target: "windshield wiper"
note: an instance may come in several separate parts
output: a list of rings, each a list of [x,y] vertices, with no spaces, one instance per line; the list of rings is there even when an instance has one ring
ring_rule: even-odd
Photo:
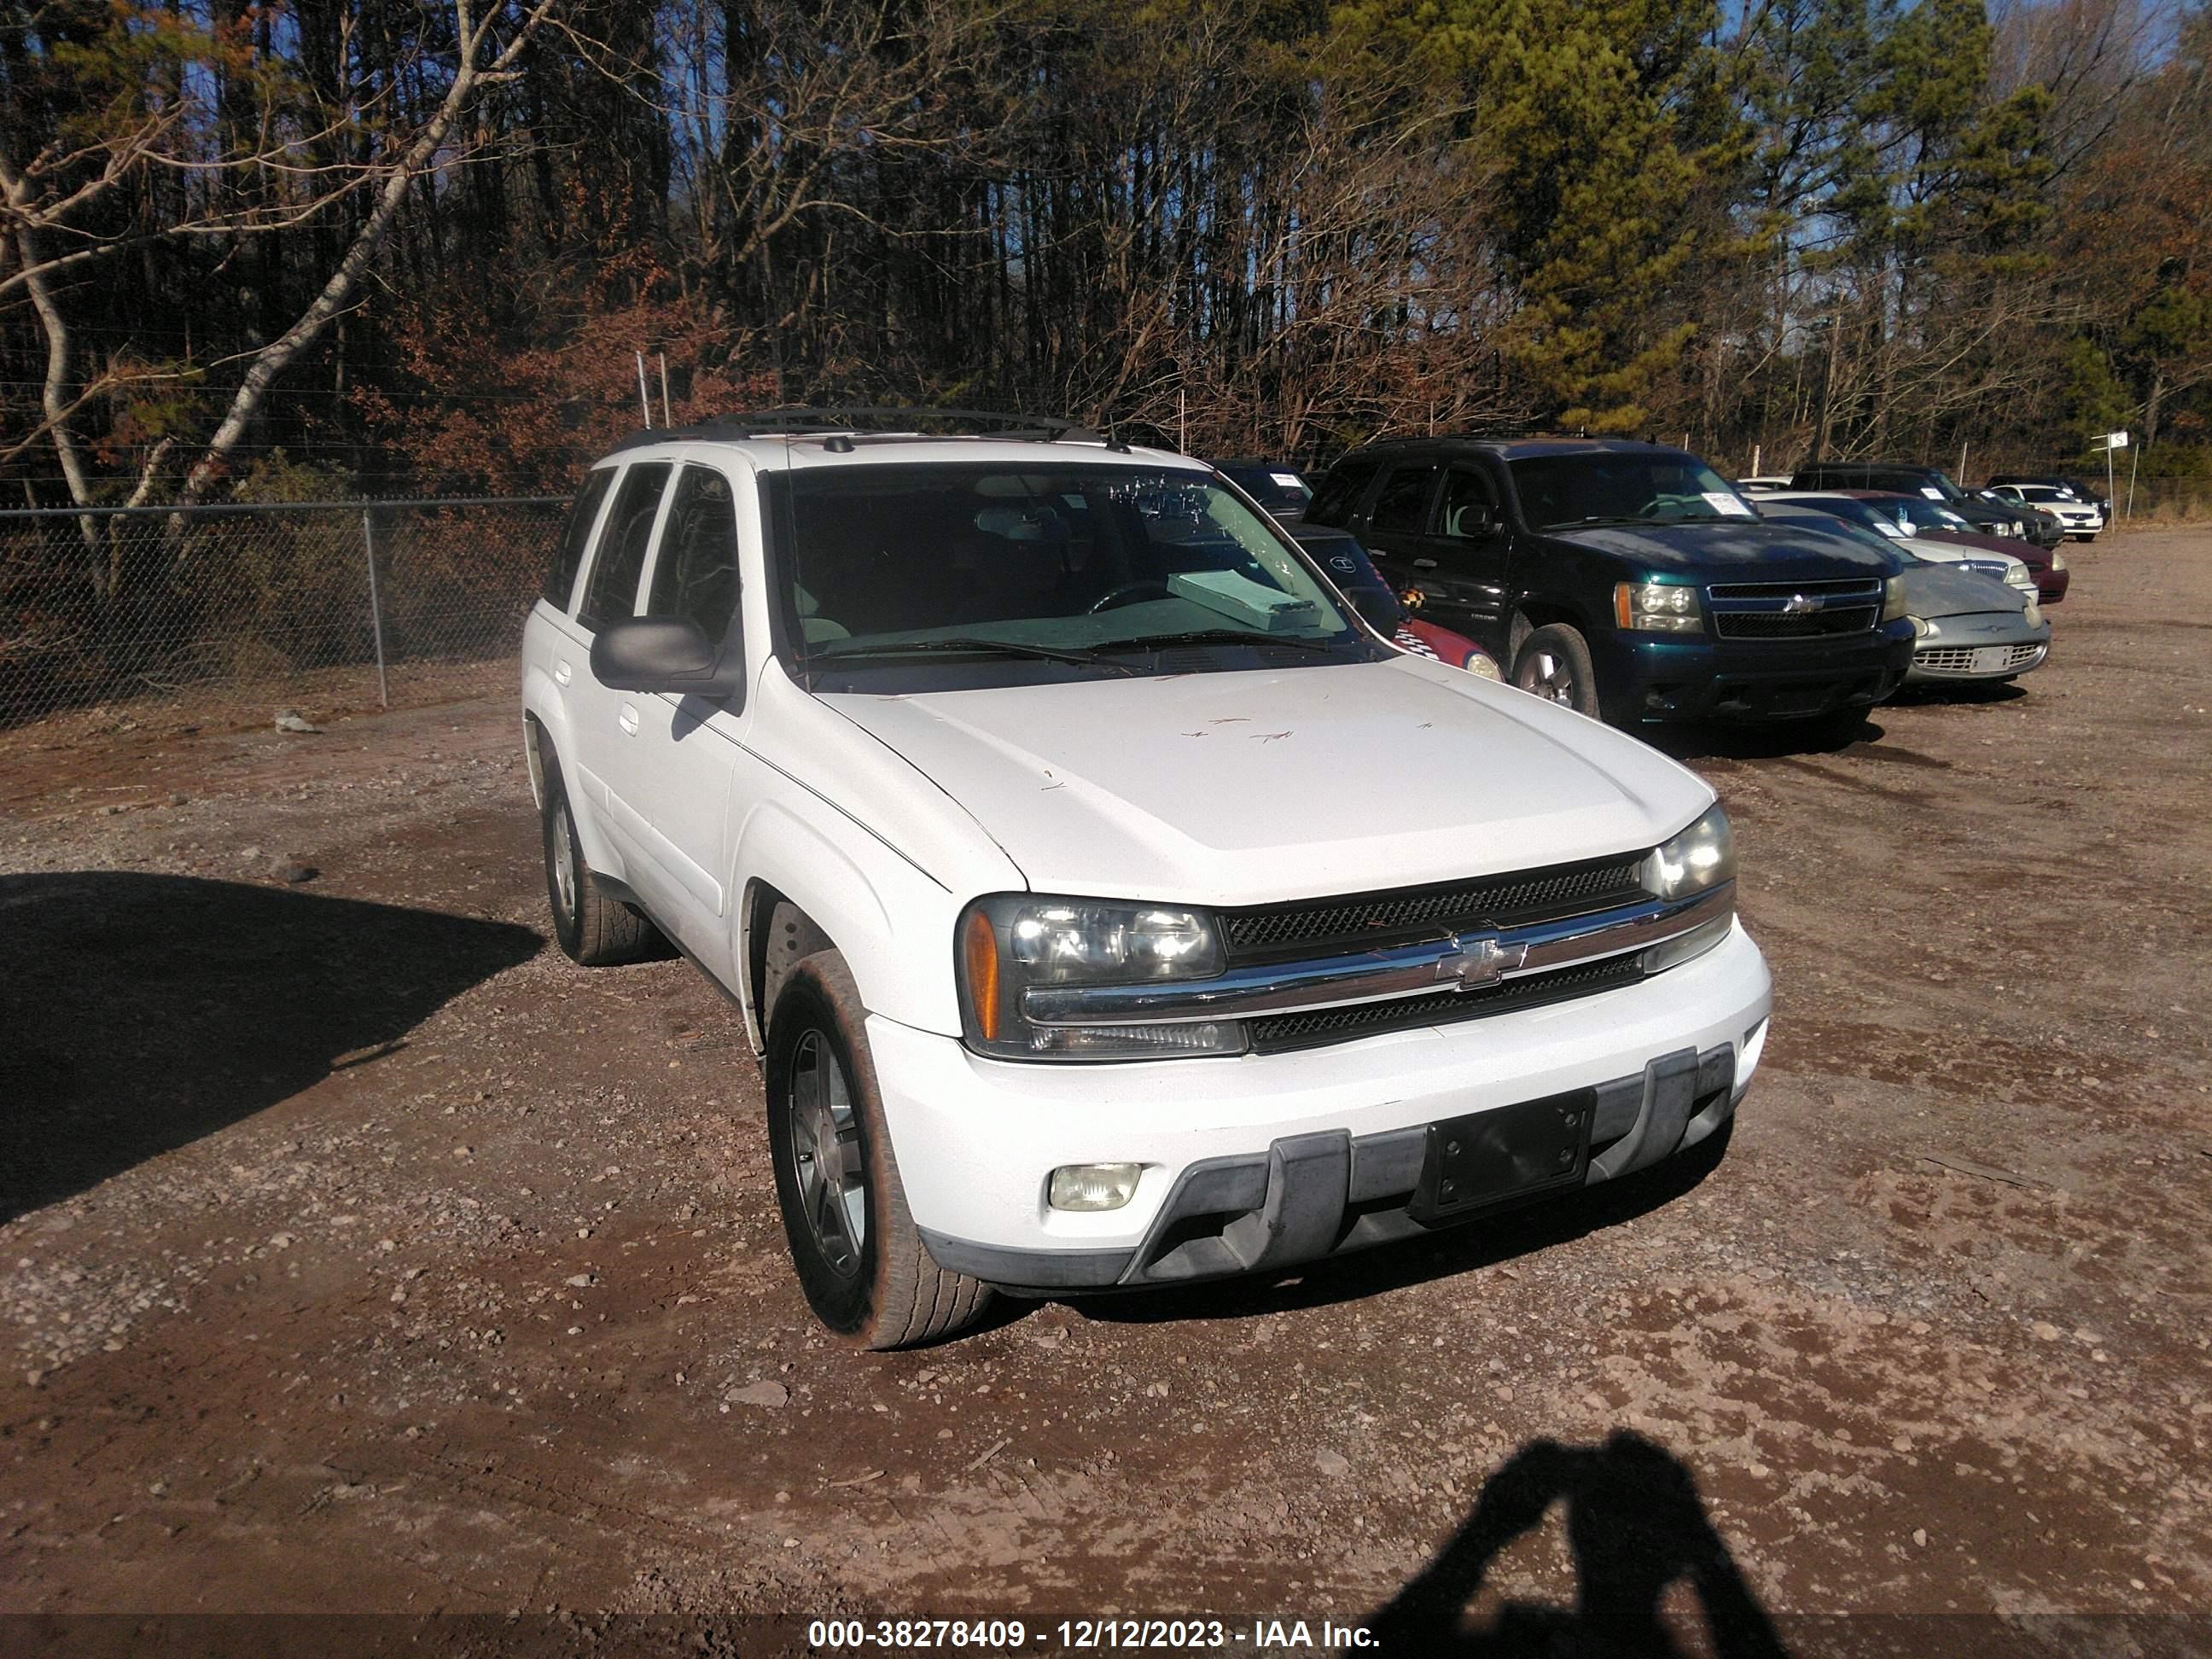
[[[1125,676],[1133,672],[1125,665],[1105,659],[1095,651],[1048,647],[1011,641],[962,636],[902,641],[863,642],[810,652],[805,660],[809,668],[829,662],[938,653],[1001,657],[1042,660],[1103,668]]]
[[[1541,532],[1570,528],[1607,526],[1646,524],[1655,521],[1638,517],[1614,515],[1595,515],[1547,524],[1539,527]]]
[[[1225,645],[1255,646],[1279,645],[1311,653],[1335,654],[1336,646],[1328,641],[1302,636],[1265,634],[1249,630],[1224,628],[1200,629],[1106,641],[1097,648],[1099,652],[1153,649],[1182,646]]]

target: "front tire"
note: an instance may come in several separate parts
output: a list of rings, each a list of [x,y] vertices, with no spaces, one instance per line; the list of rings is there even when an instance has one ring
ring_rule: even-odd
[[[556,938],[565,953],[580,964],[589,967],[620,965],[659,955],[663,945],[657,929],[641,913],[600,891],[584,856],[560,768],[549,754],[544,765],[542,836],[549,904]]]
[[[795,1269],[810,1308],[828,1330],[858,1346],[881,1352],[948,1339],[977,1322],[989,1307],[993,1291],[977,1279],[941,1269],[929,1255],[908,1212],[865,1035],[865,1009],[842,955],[830,949],[799,962],[781,984],[769,1024],[766,1064],[767,1123],[778,1200]]]
[[[1580,631],[1568,623],[1551,623],[1532,630],[1514,657],[1513,684],[1522,690],[1594,719],[1600,717],[1600,702],[1594,667],[1587,643]]]

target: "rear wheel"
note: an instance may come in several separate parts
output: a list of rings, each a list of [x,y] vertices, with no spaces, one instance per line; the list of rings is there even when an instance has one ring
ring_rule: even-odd
[[[583,854],[560,768],[549,754],[544,764],[542,835],[549,902],[557,940],[567,955],[583,966],[603,966],[633,963],[659,954],[663,945],[657,929],[635,908],[604,893],[598,888]]]
[[[830,1331],[861,1347],[884,1351],[945,1339],[975,1323],[989,1306],[993,1292],[978,1280],[938,1267],[909,1215],[866,1041],[864,1009],[842,957],[832,949],[810,956],[792,969],[781,988],[768,1029],[767,1122],[779,1204],[799,1284],[814,1314]]]
[[[1594,669],[1587,643],[1579,630],[1566,623],[1553,623],[1534,629],[1521,645],[1515,657],[1513,683],[1522,690],[1595,719],[1600,716],[1600,705]]]

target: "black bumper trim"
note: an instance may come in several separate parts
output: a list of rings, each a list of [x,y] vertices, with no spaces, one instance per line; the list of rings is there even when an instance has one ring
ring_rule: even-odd
[[[1424,1168],[1427,1124],[1355,1138],[1341,1129],[1279,1139],[1262,1152],[1205,1159],[1185,1168],[1139,1245],[1134,1250],[1071,1251],[1005,1249],[921,1230],[925,1243],[938,1264],[1021,1294],[1139,1289],[1272,1271],[1432,1231],[1407,1212]],[[1638,1073],[1597,1085],[1586,1187],[1640,1170],[1711,1135],[1734,1111],[1735,1046],[1723,1044],[1701,1053],[1688,1048],[1656,1058]],[[1478,1219],[1523,1200],[1438,1222],[1440,1228]],[[1553,1188],[1534,1196],[1533,1202],[1573,1189]]]

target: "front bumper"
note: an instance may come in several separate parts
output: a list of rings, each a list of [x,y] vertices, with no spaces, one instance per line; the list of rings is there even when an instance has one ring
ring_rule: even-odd
[[[2064,599],[2070,583],[2071,568],[2055,569],[2046,565],[2042,567],[2031,567],[2031,573],[2038,592],[2039,603],[2046,605],[2057,604]]]
[[[1740,925],[1705,955],[1631,986],[1571,1001],[1286,1054],[1077,1066],[983,1060],[954,1040],[871,1017],[868,1037],[910,1212],[939,1265],[1017,1289],[1062,1291],[1170,1283],[1282,1267],[1423,1231],[1409,1214],[1428,1125],[1579,1090],[1595,1090],[1596,1103],[1586,1184],[1642,1167],[1708,1135],[1729,1116],[1756,1066],[1771,994],[1765,962]],[[1051,1170],[1064,1164],[1109,1162],[1143,1166],[1133,1201],[1113,1212],[1056,1212],[1045,1200]]]
[[[1622,722],[1717,720],[1767,721],[1818,716],[1878,703],[1894,693],[1908,665],[1914,639],[1910,624],[1900,620],[1845,640],[1807,639],[1765,643],[1604,631],[1589,641],[1607,718]]]

